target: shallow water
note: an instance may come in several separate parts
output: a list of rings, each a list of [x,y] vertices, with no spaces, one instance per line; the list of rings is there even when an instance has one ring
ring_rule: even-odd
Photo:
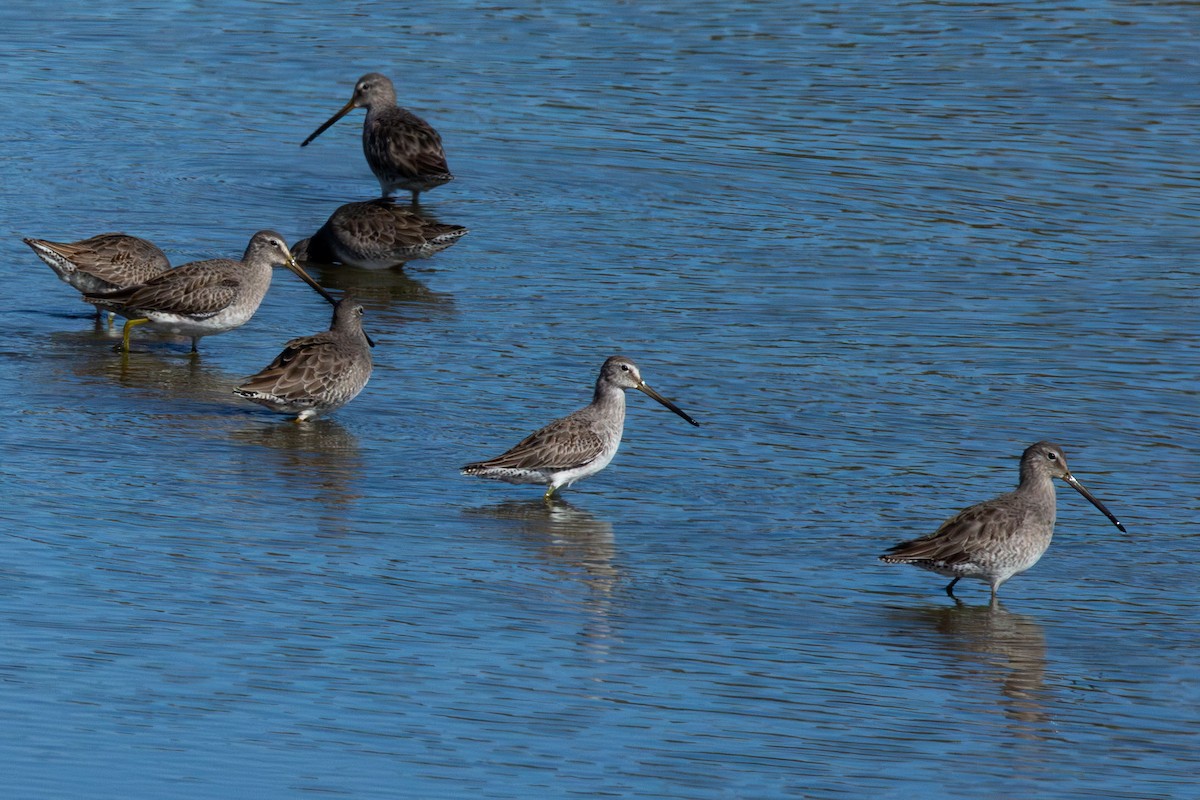
[[[0,249],[10,292],[0,356],[4,552],[0,575],[0,766],[12,797],[464,797],[1185,797],[1195,792],[1200,694],[1195,552],[1200,511],[1197,257],[1200,253],[1195,84],[1200,8],[1190,4],[783,3],[443,5],[418,11],[370,3],[218,2],[124,7],[69,2],[52,22],[33,4],[4,5],[6,200]],[[254,230],[275,227],[293,241],[313,232],[338,204],[377,193],[359,148],[360,111],[302,150],[296,145],[348,99],[355,78],[374,69],[394,76],[401,101],[440,129],[457,180],[424,196],[423,211],[472,230],[451,249],[396,273],[317,272],[323,283],[362,298],[378,348],[368,389],[330,419],[299,427],[229,395],[237,380],[267,364],[288,338],[324,329],[329,307],[282,270],[254,320],[187,355],[187,343],[139,331],[128,359],[111,351],[116,339],[19,241],[23,235],[67,240],[116,229],[153,238],[175,262],[239,254]],[[888,544],[931,530],[951,512],[1013,486],[1020,450],[1043,437],[1063,443],[1076,475],[1128,525],[1125,537],[1073,491],[1060,491],[1058,538],[1041,564],[1006,585],[994,611],[980,583],[961,583],[957,608],[935,575],[874,560]],[[619,351],[637,360],[648,382],[702,422],[695,430],[640,395],[633,397],[617,461],[546,509],[537,489],[460,478],[456,466],[502,451],[534,428],[585,403],[602,359]]]

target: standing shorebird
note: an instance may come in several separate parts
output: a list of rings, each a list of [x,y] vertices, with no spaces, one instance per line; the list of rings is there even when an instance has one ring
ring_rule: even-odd
[[[349,102],[300,144],[304,147],[344,116],[356,108],[367,108],[363,129],[363,150],[369,166],[379,182],[385,197],[397,190],[411,191],[413,204],[417,204],[419,193],[437,187],[453,179],[447,164],[440,135],[431,125],[411,112],[397,105],[395,89],[388,78],[378,73],[369,73],[359,79]]]
[[[22,239],[60,278],[83,294],[112,292],[141,284],[168,270],[170,266],[167,256],[154,244],[146,240],[121,233],[105,233],[75,242],[62,243],[33,238]],[[96,304],[97,320],[106,309],[103,305]]]
[[[196,352],[199,338],[232,330],[246,323],[255,313],[270,285],[273,265],[285,265],[333,304],[337,301],[322,288],[296,263],[281,235],[272,231],[260,231],[251,238],[242,260],[214,259],[189,263],[163,273],[139,285],[112,292],[86,293],[85,300],[101,308],[110,309],[127,318],[124,328],[122,345],[125,352],[129,352],[131,331],[134,326],[148,323],[167,331],[192,337],[192,352]]]
[[[907,563],[954,578],[944,589],[953,598],[953,587],[962,578],[976,578],[989,582],[993,602],[1002,583],[1035,565],[1050,545],[1056,517],[1056,496],[1053,478],[1061,478],[1086,498],[1123,532],[1125,528],[1110,511],[1070,473],[1062,448],[1044,440],[1028,447],[1021,457],[1019,486],[1016,490],[965,509],[946,521],[932,534],[892,546],[880,559],[888,563]]]
[[[357,396],[368,382],[372,371],[371,349],[362,325],[363,306],[344,298],[335,305],[330,330],[316,335],[291,339],[285,348],[265,369],[246,379],[233,393],[280,413],[297,415],[294,421],[303,422],[317,415],[340,408]]]
[[[648,395],[693,425],[700,425],[679,408],[645,384],[636,365],[626,357],[611,356],[603,365],[596,383],[593,400],[589,405],[538,430],[499,457],[461,467],[462,473],[517,484],[549,484],[543,498],[549,501],[557,490],[598,472],[608,465],[616,454],[622,437],[625,412],[625,389],[635,388]]]
[[[382,269],[399,266],[411,260],[428,257],[449,247],[469,231],[464,227],[430,221],[410,209],[396,205],[387,198],[369,201],[348,203],[339,207],[313,236],[296,243],[291,250],[297,260],[328,264],[337,263],[364,269]]]

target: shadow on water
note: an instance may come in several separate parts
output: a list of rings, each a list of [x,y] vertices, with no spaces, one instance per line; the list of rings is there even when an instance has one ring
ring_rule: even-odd
[[[363,473],[363,459],[359,439],[333,419],[320,418],[306,423],[287,422],[284,417],[272,415],[270,419],[256,419],[242,427],[230,431],[230,439],[236,444],[261,450],[261,457],[255,460],[281,484],[293,485],[300,475],[307,490],[297,499],[319,503],[325,511],[324,520],[338,533],[348,532],[344,526],[347,515],[344,511],[362,496],[357,488]]]
[[[598,650],[608,649],[604,643],[613,636],[610,619],[614,594],[622,573],[615,562],[616,552],[613,524],[559,498],[547,503],[538,499],[526,501],[506,501],[498,504],[464,511],[464,516],[515,523],[507,527],[516,539],[533,551],[554,571],[575,577],[589,589],[588,596],[583,602],[589,622],[581,634],[585,645]]]
[[[1014,734],[1020,738],[1037,739],[1055,738],[1053,721],[1048,710],[1052,699],[1045,685],[1047,666],[1045,634],[1040,623],[1029,615],[1011,612],[998,604],[974,606],[958,604],[953,606],[910,609],[891,609],[889,623],[899,632],[910,632],[921,639],[928,630],[936,632],[945,648],[955,659],[955,677],[972,684],[993,684],[999,692],[998,705],[1008,719],[1014,723]]]

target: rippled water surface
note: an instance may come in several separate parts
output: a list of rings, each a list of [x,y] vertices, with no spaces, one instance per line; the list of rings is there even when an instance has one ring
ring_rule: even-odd
[[[1200,766],[1200,504],[1198,103],[1200,6],[1189,3],[519,3],[515,5],[250,2],[37,5],[18,0],[3,5],[4,304],[0,364],[4,558],[0,564],[0,770],[13,798],[140,797],[1168,798],[1195,797]],[[359,149],[360,111],[302,150],[296,145],[348,99],[356,77],[375,69],[395,78],[400,100],[440,129],[457,180],[424,196],[425,213],[472,230],[450,250],[396,272],[318,271],[322,282],[362,298],[376,347],[374,379],[358,399],[325,421],[297,426],[229,394],[238,379],[266,365],[287,339],[326,328],[329,307],[283,270],[251,323],[200,346],[138,330],[132,355],[21,243],[23,235],[66,240],[117,229],[153,238],[175,262],[240,254],[253,231],[275,227],[293,241],[314,231],[337,205],[378,193]],[[1060,489],[1058,538],[1039,566],[1007,584],[995,609],[980,582],[960,584],[957,607],[936,575],[875,560],[887,545],[931,530],[954,510],[1012,487],[1021,449],[1040,438],[1061,441],[1077,476],[1128,525],[1124,537],[1072,490]],[[619,351],[703,425],[694,429],[634,392],[618,459],[547,508],[538,490],[459,477],[458,465],[498,453],[538,426],[585,403],[601,361]]]

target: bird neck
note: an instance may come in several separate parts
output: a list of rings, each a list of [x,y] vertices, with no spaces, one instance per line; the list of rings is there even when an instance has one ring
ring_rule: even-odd
[[[1027,495],[1031,494],[1048,495],[1050,499],[1050,507],[1054,506],[1055,488],[1053,477],[1044,471],[1023,463],[1021,467],[1020,481],[1018,490]]]
[[[304,252],[305,260],[309,260],[324,264],[330,264],[337,260],[330,243],[332,238],[327,225],[324,225],[306,241],[306,246]]]
[[[596,384],[593,399],[593,404],[601,406],[615,406],[623,409],[625,405],[625,391],[600,378]]]
[[[271,283],[274,268],[270,265],[257,264],[246,270],[246,274],[244,280],[247,286],[251,288],[251,294],[261,299],[266,293]]]
[[[394,109],[398,108],[395,101],[388,102],[380,100],[366,107],[366,113],[364,123],[364,130],[369,127],[370,123],[376,120],[382,115]]]

